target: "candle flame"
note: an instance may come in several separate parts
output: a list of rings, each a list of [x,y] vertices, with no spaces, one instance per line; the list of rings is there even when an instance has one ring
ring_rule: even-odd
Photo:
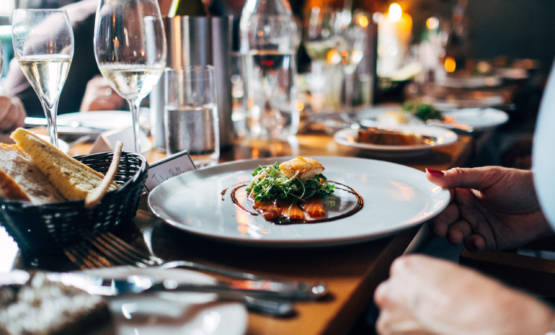
[[[360,15],[357,20],[359,25],[363,28],[365,28],[367,27],[369,22],[368,18],[363,15]]]
[[[401,18],[403,13],[402,9],[400,5],[396,3],[394,3],[390,5],[389,9],[388,18],[393,22],[398,22]]]
[[[447,57],[445,60],[445,62],[444,67],[447,72],[451,73],[455,71],[456,69],[456,61],[451,57]]]

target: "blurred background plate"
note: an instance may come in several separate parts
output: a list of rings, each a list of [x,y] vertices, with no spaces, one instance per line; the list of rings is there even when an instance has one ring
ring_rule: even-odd
[[[459,109],[444,111],[443,114],[446,117],[450,117],[454,118],[453,123],[462,124],[470,126],[477,130],[485,130],[505,124],[509,119],[508,114],[502,110],[490,108],[480,109],[482,108],[467,108],[463,109]]]
[[[437,142],[433,145],[380,145],[364,143],[360,143],[356,141],[357,133],[358,130],[348,129],[344,129],[338,132],[334,136],[334,140],[339,144],[366,150],[376,156],[385,157],[411,157],[424,155],[436,148],[450,145],[456,142],[458,137],[454,132],[443,128],[428,126],[399,125],[386,128],[389,130],[437,137]],[[380,127],[379,123],[370,121],[364,123],[365,126],[374,127]]]

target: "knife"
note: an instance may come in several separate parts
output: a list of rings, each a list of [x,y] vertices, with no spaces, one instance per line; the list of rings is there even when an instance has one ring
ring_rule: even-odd
[[[170,281],[166,280],[162,282],[157,281],[150,277],[142,276],[131,276],[126,279],[118,280],[107,278],[87,276],[83,274],[65,273],[48,273],[47,278],[52,281],[60,282],[68,286],[73,286],[93,295],[98,295],[110,297],[161,292],[196,292],[217,293],[219,301],[237,301],[243,303],[250,310],[274,316],[284,317],[294,314],[294,307],[293,303],[289,301],[264,299],[236,291],[223,291],[211,290],[210,287],[215,285],[198,284],[192,285],[179,283],[177,289],[165,289],[163,282],[171,286],[175,286],[176,281]],[[190,285],[202,289],[196,290],[189,290]]]
[[[263,280],[234,280],[226,282],[217,281],[212,284],[186,283],[170,279],[160,280],[147,276],[130,276],[125,279],[115,279],[89,276],[81,274],[62,273],[58,274],[49,274],[49,279],[80,288],[92,294],[114,296],[163,292],[189,292],[212,293],[231,298],[242,297],[246,295],[256,298],[265,299],[276,299],[300,301],[316,300],[326,295],[328,291],[325,284],[309,285],[297,285],[293,286],[278,282]]]

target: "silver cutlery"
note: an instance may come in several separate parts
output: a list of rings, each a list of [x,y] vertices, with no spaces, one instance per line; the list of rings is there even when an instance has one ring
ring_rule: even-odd
[[[219,301],[235,301],[243,303],[249,310],[258,312],[273,316],[286,316],[291,315],[294,311],[293,303],[289,301],[277,300],[271,300],[260,298],[266,296],[274,297],[274,292],[268,291],[261,289],[255,289],[257,297],[247,295],[238,290],[232,288],[230,284],[219,282],[212,284],[186,284],[171,280],[157,281],[149,276],[131,276],[123,280],[91,276],[80,273],[48,273],[47,278],[52,281],[61,282],[66,285],[75,287],[94,295],[99,295],[112,297],[137,294],[144,294],[162,292],[200,292],[213,293],[217,294]]]
[[[322,283],[312,284],[306,282],[284,281],[248,273],[225,269],[219,267],[202,264],[195,262],[183,260],[164,260],[155,256],[145,254],[127,243],[112,233],[104,233],[97,236],[90,234],[85,234],[84,237],[88,243],[81,243],[64,249],[65,254],[71,261],[82,269],[92,269],[108,267],[120,265],[131,265],[139,267],[158,267],[162,269],[180,268],[184,268],[217,274],[232,278],[244,280],[262,281],[274,283],[287,287],[288,289],[306,292],[311,299],[317,299],[328,293],[327,285]]]
[[[328,291],[326,284],[311,284],[303,282],[284,281],[276,280],[243,272],[235,271],[184,260],[166,261],[157,257],[143,253],[111,233],[107,233],[97,236],[89,234],[83,235],[87,241],[64,249],[66,256],[83,270],[103,268],[122,265],[131,265],[143,268],[151,267],[161,269],[184,268],[223,275],[232,278],[251,281],[258,281],[258,284],[271,285],[275,288],[298,292],[303,299],[314,300],[326,295]],[[263,299],[240,292],[234,292],[235,299],[243,302],[248,309],[274,316],[287,316],[293,312],[293,304],[287,301]],[[231,293],[224,293],[220,290],[218,294],[220,299],[228,300]],[[202,288],[214,293],[215,288]]]

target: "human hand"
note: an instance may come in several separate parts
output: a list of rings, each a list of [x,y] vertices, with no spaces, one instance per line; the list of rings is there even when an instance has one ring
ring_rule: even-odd
[[[383,335],[422,334],[476,335],[481,334],[497,335],[528,334],[545,334],[551,330],[555,319],[555,313],[549,308],[535,299],[520,292],[510,289],[499,283],[474,271],[446,261],[418,255],[400,257],[392,264],[389,279],[378,286],[374,295],[375,301],[380,310],[377,326],[378,333]]]
[[[25,121],[26,113],[24,107],[20,100],[16,97],[11,95],[11,94],[0,92],[0,132],[11,131],[18,127],[23,127],[25,124],[24,119]]]
[[[88,111],[111,110],[118,110],[122,108],[124,100],[118,94],[114,92],[109,83],[103,76],[96,76],[88,82],[81,106],[80,111],[84,112]]]
[[[444,188],[449,188],[451,192],[451,202],[445,210],[430,221],[429,225],[434,234],[440,237],[446,237],[451,244],[457,245],[464,242],[466,248],[471,251],[498,250],[514,248],[552,234],[552,230],[541,210],[534,188],[532,172],[528,171],[498,167],[469,168],[457,168],[444,171],[439,171],[427,169],[427,176],[430,181]]]

